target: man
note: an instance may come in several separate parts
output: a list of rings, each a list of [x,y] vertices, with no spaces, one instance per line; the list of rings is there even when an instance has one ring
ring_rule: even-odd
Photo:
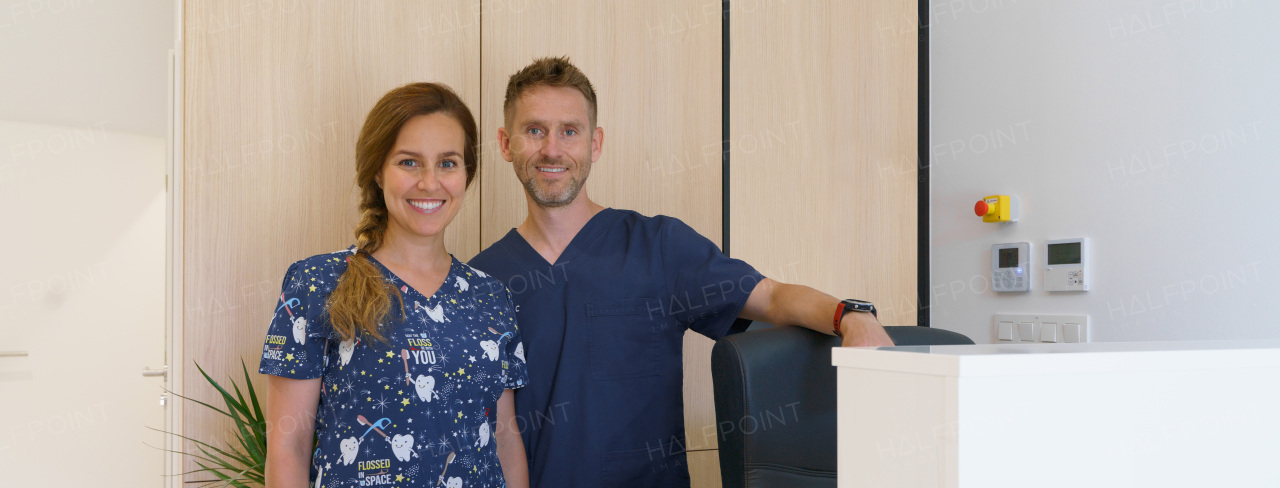
[[[510,287],[524,339],[530,382],[515,394],[516,409],[529,458],[532,487],[609,486],[666,487],[690,485],[683,449],[682,348],[684,331],[688,328],[714,339],[742,330],[752,320],[804,326],[826,334],[843,333],[843,345],[893,345],[866,302],[840,300],[807,287],[779,283],[764,277],[746,263],[725,257],[714,244],[677,219],[604,208],[589,199],[585,185],[592,165],[602,154],[605,131],[596,125],[596,95],[587,77],[565,58],[542,58],[510,77],[504,107],[504,126],[498,129],[499,148],[525,188],[529,216],[520,226],[471,260],[472,265],[501,279]]]

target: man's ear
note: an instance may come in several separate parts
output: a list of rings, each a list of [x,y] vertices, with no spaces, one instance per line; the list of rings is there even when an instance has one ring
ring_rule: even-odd
[[[592,141],[592,145],[591,152],[592,150],[591,160],[593,163],[599,159],[602,153],[603,148],[604,132],[602,127],[596,127],[593,132]]]
[[[497,138],[500,151],[502,156],[505,161],[509,162],[513,162],[513,155],[510,147],[511,139],[505,127],[499,127],[497,131]]]

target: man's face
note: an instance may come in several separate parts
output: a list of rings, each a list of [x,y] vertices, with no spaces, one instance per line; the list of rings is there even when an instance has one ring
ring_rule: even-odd
[[[509,126],[499,129],[499,143],[504,159],[513,163],[515,172],[531,199],[540,207],[561,207],[573,202],[581,191],[589,175],[592,163],[600,156],[603,137],[602,129],[591,126],[587,100],[578,90],[568,87],[539,86],[527,91],[515,101]]]

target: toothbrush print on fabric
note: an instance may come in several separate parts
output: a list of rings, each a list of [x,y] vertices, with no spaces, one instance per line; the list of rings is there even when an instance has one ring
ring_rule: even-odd
[[[321,378],[322,392],[315,426],[319,441],[311,469],[311,485],[318,488],[375,487],[502,487],[503,480],[493,435],[497,399],[505,389],[523,387],[527,379],[523,348],[508,292],[502,283],[454,259],[447,279],[432,296],[423,296],[374,260],[389,285],[400,291],[405,305],[402,319],[395,298],[385,331],[387,343],[369,337],[344,341],[331,333],[324,304],[346,268],[350,250],[305,259],[289,267],[264,345],[260,373],[292,378]]]

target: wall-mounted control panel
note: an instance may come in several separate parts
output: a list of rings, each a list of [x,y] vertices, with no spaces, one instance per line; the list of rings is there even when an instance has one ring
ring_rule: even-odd
[[[1025,292],[1031,290],[1031,257],[1030,244],[1026,242],[995,244],[991,249],[991,276],[992,290],[996,292]]]
[[[1088,316],[1084,315],[1011,314],[997,314],[993,318],[994,343],[1089,343],[1088,324]]]
[[[1074,238],[1048,241],[1046,247],[1046,266],[1044,272],[1044,288],[1048,291],[1089,291],[1089,275],[1086,269],[1089,260],[1088,255],[1088,238]]]

